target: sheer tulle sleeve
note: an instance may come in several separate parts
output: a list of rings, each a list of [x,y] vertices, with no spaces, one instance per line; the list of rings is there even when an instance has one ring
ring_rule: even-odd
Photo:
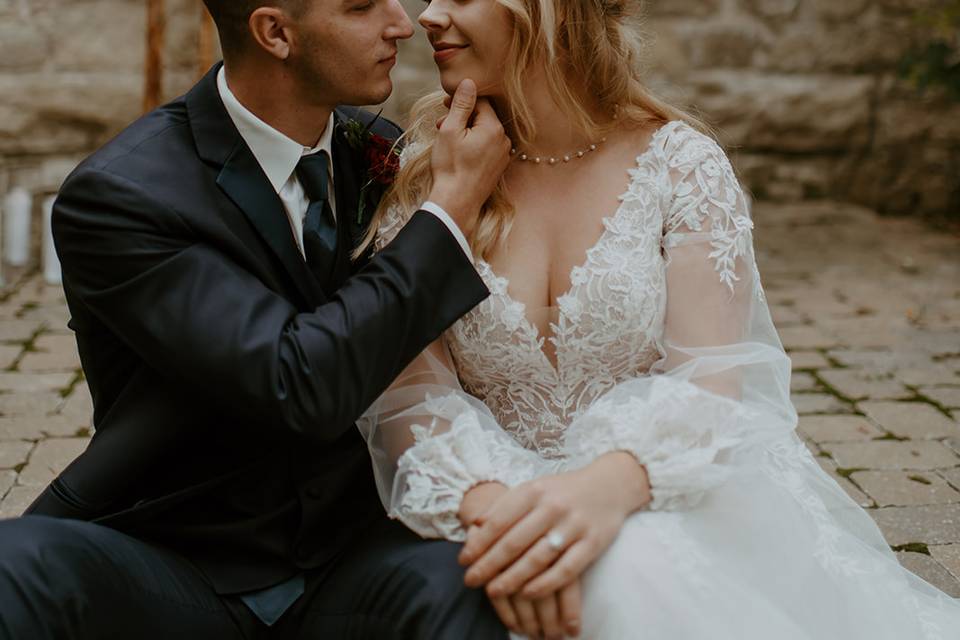
[[[565,439],[565,450],[573,465],[582,465],[607,452],[620,449],[632,453],[647,470],[652,492],[651,509],[677,510],[694,506],[710,488],[724,482],[739,466],[750,465],[758,446],[791,432],[797,423],[789,394],[790,362],[782,348],[764,299],[752,247],[752,226],[747,201],[721,148],[707,137],[689,130],[682,141],[667,144],[671,188],[662,239],[667,285],[664,331],[659,343],[665,356],[648,375],[622,382],[596,402],[570,426]]]
[[[358,420],[357,425],[369,446],[378,492],[389,516],[398,520],[423,537],[463,541],[466,534],[457,516],[464,494],[477,484],[493,480],[512,487],[545,472],[545,464],[537,454],[524,448],[502,429],[486,405],[462,389],[444,341],[441,337],[409,365],[393,383]],[[377,251],[390,242],[408,220],[410,216],[392,207],[381,221],[374,247]]]
[[[378,491],[390,517],[398,519],[422,537],[463,541],[465,532],[457,516],[464,494],[477,484],[494,480],[513,487],[544,472],[544,463],[537,454],[524,448],[498,425],[488,408],[481,402],[461,389],[448,353],[441,338],[419,356],[356,423],[369,445]]]

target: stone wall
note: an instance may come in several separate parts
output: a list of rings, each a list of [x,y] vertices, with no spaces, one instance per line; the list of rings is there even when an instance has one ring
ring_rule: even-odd
[[[13,186],[23,186],[37,193],[55,191],[63,177],[76,162],[141,114],[144,80],[145,0],[0,0],[0,194]],[[201,15],[199,0],[168,0],[165,91],[170,97],[190,86],[196,76],[196,44]]]
[[[671,99],[695,108],[716,127],[750,189],[757,197],[778,200],[830,197],[857,201],[884,211],[906,214],[960,210],[960,107],[933,97],[919,98],[895,76],[897,61],[915,39],[912,12],[926,0],[650,0],[647,30],[651,37],[649,64],[651,86]],[[76,162],[140,114],[143,89],[145,0],[0,0],[0,194],[20,185],[39,195],[52,192]],[[199,0],[167,0],[165,96],[172,97],[186,90],[197,77],[197,45],[201,6]],[[436,86],[435,69],[422,33],[403,45],[401,65],[394,71],[397,89],[386,113],[399,118],[417,94]],[[421,0],[402,0],[413,16],[424,6]]]

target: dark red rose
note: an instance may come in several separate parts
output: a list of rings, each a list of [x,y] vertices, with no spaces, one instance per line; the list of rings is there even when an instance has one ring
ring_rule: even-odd
[[[399,155],[394,148],[394,144],[390,140],[372,133],[368,139],[365,151],[366,161],[369,168],[369,177],[374,182],[385,185],[391,184],[399,170]]]

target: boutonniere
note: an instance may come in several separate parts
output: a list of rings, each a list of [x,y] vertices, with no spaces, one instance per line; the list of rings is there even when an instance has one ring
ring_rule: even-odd
[[[380,196],[393,181],[399,169],[400,148],[391,141],[371,131],[373,125],[380,116],[380,112],[367,126],[352,118],[346,121],[344,125],[348,142],[353,149],[362,154],[366,164],[366,174],[364,183],[360,191],[357,218],[357,225],[361,224],[368,195],[374,189],[379,190]]]

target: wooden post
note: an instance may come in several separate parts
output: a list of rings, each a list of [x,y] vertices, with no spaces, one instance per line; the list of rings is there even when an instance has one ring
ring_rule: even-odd
[[[164,43],[165,22],[164,7],[164,0],[147,0],[147,38],[145,68],[145,87],[143,107],[145,112],[153,109],[160,104],[162,96],[163,77],[162,54]]]
[[[201,2],[201,22],[199,34],[198,49],[198,77],[202,77],[210,68],[213,64],[214,50],[214,40],[215,26],[212,18],[205,6]]]

